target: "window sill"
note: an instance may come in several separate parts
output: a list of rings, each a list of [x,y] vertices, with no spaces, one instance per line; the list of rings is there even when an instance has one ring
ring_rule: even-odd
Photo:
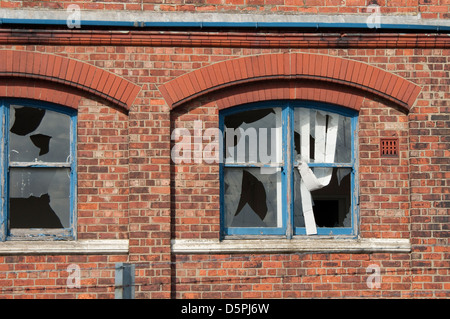
[[[296,238],[291,240],[281,239],[247,239],[225,240],[221,241],[217,240],[202,240],[178,239],[172,240],[172,252],[182,254],[197,254],[220,253],[323,253],[366,253],[383,252],[406,253],[411,251],[411,245],[409,239],[380,239],[376,238],[360,239],[318,238],[310,239],[304,238],[298,239]]]
[[[128,240],[81,240],[77,241],[8,241],[0,243],[0,255],[49,254],[124,254],[128,253],[128,247],[129,245]]]

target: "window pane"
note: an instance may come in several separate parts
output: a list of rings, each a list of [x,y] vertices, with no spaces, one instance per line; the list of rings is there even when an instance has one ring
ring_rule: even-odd
[[[10,228],[67,228],[70,224],[70,169],[66,168],[10,168],[10,215],[9,217]]]
[[[262,163],[266,164],[273,163],[279,163],[281,160],[281,108],[268,108],[242,112],[237,114],[226,116],[224,120],[225,128],[224,136],[225,158],[225,163],[231,163],[235,162],[242,163]]]
[[[281,202],[280,198],[281,192],[281,181],[280,168],[267,172],[258,168],[224,168],[224,182],[225,188],[224,199],[225,227],[281,227]]]
[[[303,108],[296,108],[295,112],[294,147],[295,157],[297,161],[305,160],[309,162],[322,163],[351,163],[351,118],[333,113]]]
[[[333,168],[332,171],[331,179],[328,185],[320,189],[311,192],[312,198],[314,216],[317,227],[351,227],[351,169],[347,168]],[[300,189],[301,177],[299,172],[296,168],[294,171],[294,183],[295,187],[294,202],[294,221],[295,227],[305,227],[303,213],[302,194]],[[317,176],[322,168],[313,168],[312,170]]]
[[[51,162],[68,162],[70,153],[70,116],[52,111],[30,107],[16,106],[11,106],[10,111],[10,143],[9,147],[10,161],[17,162],[32,162],[36,161]]]

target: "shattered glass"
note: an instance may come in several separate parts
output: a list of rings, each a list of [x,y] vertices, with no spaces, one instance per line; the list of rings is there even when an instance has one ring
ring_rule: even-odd
[[[10,168],[10,188],[9,215],[10,228],[64,228],[69,226],[70,222],[70,168]]]
[[[308,145],[303,145],[308,149],[307,154],[302,154],[307,161],[317,163],[326,161],[317,159],[316,146],[320,146],[320,143],[326,143],[318,139],[319,134],[316,134],[316,129],[320,120],[324,120],[324,130],[328,129],[332,122],[332,120],[336,121],[337,127],[337,131],[336,148],[334,156],[334,163],[350,163],[352,159],[351,156],[351,119],[347,117],[338,114],[311,109],[300,108],[296,108],[294,115],[295,119],[294,132],[294,154],[297,161],[301,161],[301,149],[302,145],[301,140],[301,134],[302,124],[307,128],[306,131],[309,132],[309,138],[305,140]],[[304,118],[306,115],[307,119]]]
[[[225,127],[224,141],[225,153],[225,162],[228,163],[272,163],[279,162],[279,157],[278,155],[280,146],[276,139],[280,139],[281,129],[280,118],[281,108],[270,108],[268,109],[262,109],[247,111],[232,115],[226,116],[224,121]]]
[[[313,208],[314,216],[317,227],[351,227],[351,168],[333,168],[332,178],[328,185],[320,189],[311,192],[313,204]],[[295,227],[305,227],[304,223],[302,201],[300,187],[301,176],[298,170],[294,170],[294,223]],[[312,168],[313,172],[320,168]]]
[[[224,120],[225,128],[224,142],[225,152],[225,164],[239,163],[240,167],[224,167],[224,180],[225,190],[224,195],[225,227],[281,227],[281,202],[280,198],[281,192],[281,169],[279,168],[281,160],[281,108],[269,108],[246,111],[226,116]],[[273,167],[261,167],[267,164],[274,165]],[[255,164],[260,167],[248,167]]]
[[[15,162],[68,162],[70,154],[70,116],[52,111],[30,107],[18,106],[11,106],[10,111],[10,124],[9,147],[10,161]]]
[[[286,159],[295,158],[292,168],[294,173],[293,189],[287,184],[287,195],[293,190],[294,200],[294,227],[305,227],[307,235],[317,234],[317,227],[329,228],[338,227],[351,227],[352,133],[352,118],[340,114],[307,108],[294,108],[294,128],[288,135],[283,137],[281,125],[281,107],[246,111],[224,117],[225,132],[224,143],[225,164],[224,169],[224,224],[225,228],[236,227],[282,227],[283,210],[281,203],[287,199],[282,197],[281,174],[283,163],[282,158],[284,153]],[[288,147],[283,150],[283,138],[288,138],[291,133],[294,144],[292,150]],[[271,159],[271,165],[265,165],[267,157]],[[284,109],[290,118],[291,110]]]
[[[71,119],[69,115],[64,114],[49,110],[19,105],[11,105],[9,118],[9,229],[51,228],[66,228],[70,226],[70,167],[70,151],[71,140],[70,135]]]
[[[280,223],[278,214],[280,202],[279,198],[280,192],[280,170],[276,169],[272,174],[261,174],[260,168],[226,168],[224,172],[224,177],[225,191],[224,196],[225,212],[225,223],[226,227],[277,227]]]

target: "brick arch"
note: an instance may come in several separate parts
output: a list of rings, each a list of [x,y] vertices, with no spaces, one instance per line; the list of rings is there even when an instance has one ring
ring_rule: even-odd
[[[420,93],[421,87],[398,76],[381,69],[361,62],[335,57],[315,54],[299,53],[293,54],[272,54],[239,58],[217,63],[183,75],[166,83],[159,87],[161,93],[170,107],[174,108],[186,102],[205,94],[214,93],[219,95],[218,104],[221,109],[242,103],[254,102],[262,100],[275,99],[305,99],[342,105],[359,111],[365,93],[374,94],[395,103],[407,113]]]
[[[107,100],[126,110],[130,107],[140,90],[139,86],[112,73],[101,69],[87,63],[55,55],[42,53],[10,50],[0,50],[0,96],[9,97],[28,98],[61,104],[77,109],[81,98],[79,90],[86,92]]]

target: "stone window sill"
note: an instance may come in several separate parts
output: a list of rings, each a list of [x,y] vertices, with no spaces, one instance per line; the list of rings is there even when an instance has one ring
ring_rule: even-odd
[[[127,240],[80,240],[78,241],[6,241],[0,243],[0,255],[49,254],[124,254],[128,253],[129,244]]]
[[[409,239],[380,239],[376,238],[360,239],[321,238],[307,239],[295,239],[290,240],[284,239],[228,239],[220,241],[219,240],[185,239],[178,239],[172,240],[172,252],[180,254],[202,254],[225,253],[244,253],[248,254],[269,253],[368,253],[383,252],[406,253],[411,251],[411,245]]]

